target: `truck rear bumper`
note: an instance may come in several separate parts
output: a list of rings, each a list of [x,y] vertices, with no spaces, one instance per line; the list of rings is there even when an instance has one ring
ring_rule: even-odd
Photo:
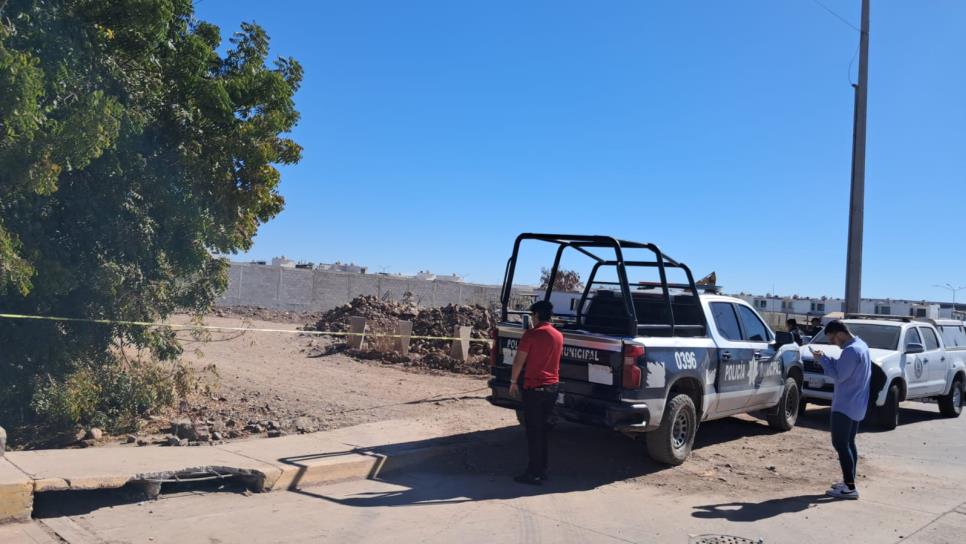
[[[650,409],[645,402],[628,403],[614,402],[560,391],[555,407],[555,413],[560,417],[569,421],[591,425],[605,427],[625,432],[643,432],[651,429],[649,425],[651,421]],[[491,394],[486,400],[495,406],[517,410],[522,409],[522,403],[509,395],[508,385],[504,382],[497,382],[490,380]]]

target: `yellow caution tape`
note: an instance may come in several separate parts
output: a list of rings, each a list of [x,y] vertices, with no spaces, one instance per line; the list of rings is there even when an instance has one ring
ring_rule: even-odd
[[[399,338],[405,338],[420,340],[458,341],[464,339],[457,337],[443,337],[364,332],[360,333],[333,331],[321,331],[303,330],[232,327],[205,325],[173,324],[133,321],[45,316],[0,313],[0,318],[9,319],[55,321],[150,327],[165,327],[186,330],[208,330],[242,332],[262,332],[300,334],[322,336],[361,336]],[[491,339],[469,338],[468,342],[483,342],[491,344]]]

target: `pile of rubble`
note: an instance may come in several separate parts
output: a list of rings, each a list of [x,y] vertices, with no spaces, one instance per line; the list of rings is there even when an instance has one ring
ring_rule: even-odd
[[[400,364],[404,366],[469,374],[484,374],[488,372],[487,363],[490,348],[487,342],[470,342],[470,359],[463,361],[449,356],[451,341],[416,338],[411,339],[408,358],[390,348],[392,342],[380,341],[380,334],[395,334],[398,322],[404,320],[413,322],[412,337],[426,336],[452,338],[457,325],[472,327],[471,338],[488,340],[496,321],[491,311],[485,307],[477,305],[449,305],[437,308],[421,308],[409,301],[399,302],[381,299],[374,296],[360,296],[349,303],[325,312],[317,322],[306,326],[306,330],[341,332],[349,332],[351,317],[364,317],[367,322],[367,337],[362,349],[347,351],[349,355],[361,359],[378,360],[388,364]],[[334,344],[328,351],[346,351],[343,344]]]
[[[285,436],[294,432],[301,433],[314,432],[319,428],[312,418],[302,417],[283,423],[276,420],[238,419],[232,418],[224,419],[215,417],[203,420],[195,418],[181,418],[171,420],[169,434],[152,443],[169,446],[196,446],[204,444],[220,444],[225,440],[248,437],[265,433],[269,438]],[[127,442],[134,442],[137,437],[129,434]],[[138,446],[148,442],[138,438]]]

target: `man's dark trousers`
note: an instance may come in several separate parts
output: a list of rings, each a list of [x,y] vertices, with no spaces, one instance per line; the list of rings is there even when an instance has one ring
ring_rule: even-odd
[[[524,389],[522,393],[523,406],[529,457],[528,472],[531,476],[545,477],[547,466],[548,432],[548,422],[553,410],[557,394],[558,385],[554,384],[532,389]]]
[[[831,426],[832,444],[838,454],[843,475],[843,483],[850,484],[855,484],[858,455],[855,440],[860,423],[839,412],[833,412],[831,418]]]

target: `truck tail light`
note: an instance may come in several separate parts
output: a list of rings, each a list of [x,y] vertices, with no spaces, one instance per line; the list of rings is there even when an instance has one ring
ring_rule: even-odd
[[[499,337],[497,328],[493,328],[490,332],[491,342],[491,347],[490,352],[489,363],[490,367],[495,367],[497,364],[497,360],[499,345]]]
[[[628,389],[639,389],[642,384],[642,372],[636,361],[645,356],[645,347],[638,345],[627,344],[624,349],[622,381],[623,388]]]

